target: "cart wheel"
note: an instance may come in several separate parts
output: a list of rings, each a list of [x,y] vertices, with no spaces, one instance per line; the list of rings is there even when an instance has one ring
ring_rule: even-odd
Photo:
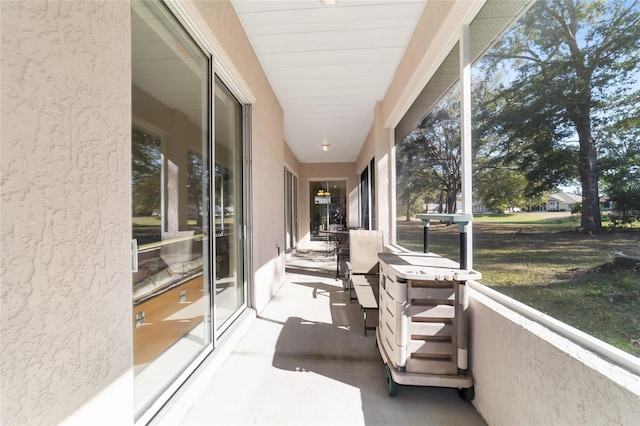
[[[397,385],[394,381],[392,376],[390,367],[386,363],[385,365],[385,381],[387,394],[392,397],[397,395]]]
[[[469,402],[473,400],[475,396],[475,393],[474,386],[469,387],[471,388],[463,388],[457,389],[458,394],[462,400]]]

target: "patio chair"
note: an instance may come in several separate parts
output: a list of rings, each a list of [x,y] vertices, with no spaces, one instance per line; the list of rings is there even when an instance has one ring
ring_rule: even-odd
[[[375,326],[367,326],[367,311],[378,309],[378,253],[383,252],[383,238],[382,231],[378,230],[351,230],[349,233],[349,261],[346,263],[347,269],[345,277],[345,282],[348,287],[350,301],[357,299],[363,311],[364,333],[366,337],[366,330],[375,330]],[[355,298],[351,295],[355,292]]]

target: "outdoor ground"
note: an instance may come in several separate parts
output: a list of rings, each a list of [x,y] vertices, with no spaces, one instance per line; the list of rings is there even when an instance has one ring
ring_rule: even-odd
[[[596,236],[577,232],[578,223],[567,213],[555,213],[518,213],[507,215],[479,215],[474,217],[473,229],[474,251],[474,268],[483,274],[482,283],[635,355],[640,357],[640,267],[638,263],[614,261],[619,254],[640,259],[640,229],[620,231],[606,231]],[[458,226],[431,223],[429,237],[431,251],[455,259],[459,258]],[[422,221],[416,220],[408,222],[401,219],[397,224],[397,242],[404,247],[416,251],[422,251],[423,237]]]

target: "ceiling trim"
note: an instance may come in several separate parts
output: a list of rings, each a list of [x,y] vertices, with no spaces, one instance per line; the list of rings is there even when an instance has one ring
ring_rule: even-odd
[[[251,90],[239,71],[233,66],[233,62],[226,53],[219,43],[207,24],[203,19],[199,12],[192,3],[188,3],[177,0],[163,0],[169,9],[179,18],[181,22],[187,29],[190,34],[212,58],[213,71],[225,84],[238,100],[241,104],[251,104],[256,101],[256,97]]]

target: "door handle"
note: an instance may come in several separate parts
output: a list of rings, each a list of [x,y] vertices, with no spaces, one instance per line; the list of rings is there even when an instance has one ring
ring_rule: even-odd
[[[139,265],[138,264],[138,246],[137,239],[132,239],[131,242],[132,269],[132,273],[137,273]]]

